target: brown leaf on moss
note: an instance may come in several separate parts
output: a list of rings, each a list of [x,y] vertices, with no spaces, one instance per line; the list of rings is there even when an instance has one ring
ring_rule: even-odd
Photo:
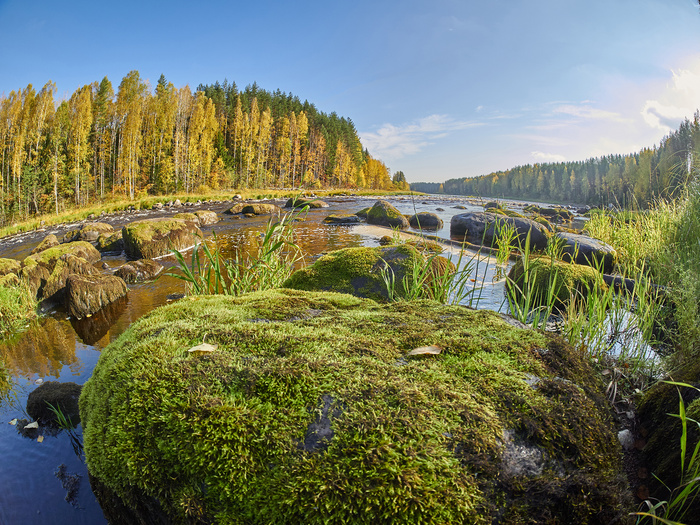
[[[407,353],[407,356],[426,355],[438,355],[442,352],[442,348],[436,345],[432,345],[426,346],[416,348]]]
[[[207,343],[203,343],[188,349],[188,352],[196,355],[200,355],[208,353],[215,351],[218,347],[218,345],[214,345]]]

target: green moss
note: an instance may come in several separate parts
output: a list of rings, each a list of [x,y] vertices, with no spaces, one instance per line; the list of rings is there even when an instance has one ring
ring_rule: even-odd
[[[0,276],[6,275],[10,273],[18,273],[19,270],[21,266],[21,262],[14,259],[4,258],[0,258]]]
[[[403,229],[407,229],[409,225],[405,216],[396,208],[386,201],[382,200],[378,200],[368,211],[366,219],[368,223]]]
[[[508,522],[568,522],[603,522],[618,510],[625,497],[616,488],[619,446],[609,427],[604,398],[596,393],[600,388],[585,361],[556,339],[542,333],[515,328],[493,312],[446,306],[427,301],[386,305],[342,294],[273,290],[240,297],[196,296],[158,309],[135,323],[102,353],[93,375],[84,387],[80,401],[86,459],[90,472],[133,508],[144,498],[157,502],[176,523],[490,523],[501,515]],[[507,431],[543,451],[552,467],[535,477],[503,474]],[[426,345],[440,345],[442,354],[408,359],[407,351]],[[187,350],[203,341],[219,346],[215,351],[198,356]],[[325,420],[329,433],[324,440],[314,441],[313,425]],[[533,492],[553,505],[543,510],[530,506]],[[596,486],[598,492],[587,497],[581,489]],[[525,379],[535,377],[541,382],[533,387]]]
[[[174,217],[172,218],[185,220],[189,221],[192,221],[196,223],[199,223],[199,218],[193,213],[185,212],[181,212],[183,213],[178,213],[172,216]]]
[[[51,268],[59,258],[65,254],[69,254],[86,259],[88,262],[93,263],[99,261],[101,256],[97,250],[91,243],[84,241],[76,241],[49,248],[36,254],[30,256],[24,261],[23,265],[27,266],[27,259],[32,259],[37,263]]]
[[[529,271],[530,275],[527,285],[525,284],[523,259],[519,259],[511,269],[508,276],[509,286],[513,283],[517,286],[515,290],[520,292],[529,286],[534,288],[535,306],[540,306],[548,296],[550,287],[554,287],[554,293],[558,306],[567,303],[573,294],[578,293],[585,297],[588,291],[595,285],[606,286],[599,277],[599,273],[596,269],[589,266],[564,262],[544,256],[532,256],[529,261]]]

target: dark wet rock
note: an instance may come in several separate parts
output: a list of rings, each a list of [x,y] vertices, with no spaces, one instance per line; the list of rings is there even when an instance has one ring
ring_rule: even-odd
[[[408,219],[411,227],[415,229],[434,230],[440,230],[443,226],[443,220],[435,214],[430,212],[420,212],[413,215]]]
[[[617,258],[617,254],[613,247],[602,241],[584,235],[562,232],[558,232],[557,237],[566,241],[563,250],[563,257],[567,262],[572,260],[578,264],[584,264],[601,269],[604,273],[608,273],[612,272]]]
[[[132,283],[141,282],[152,279],[158,275],[162,271],[163,267],[161,264],[151,259],[143,259],[139,260],[128,262],[117,269],[114,274],[115,275],[121,278],[127,283]]]
[[[123,233],[122,229],[119,230],[112,233],[108,233],[102,234],[98,237],[96,247],[102,253],[120,253],[124,250]]]
[[[192,222],[179,219],[165,218],[161,219],[148,219],[134,222],[125,226],[122,230],[125,252],[130,259],[151,259],[171,254],[171,249],[184,250],[193,246],[202,235],[201,230]]]
[[[58,246],[60,243],[58,239],[55,234],[50,234],[43,239],[30,253],[32,255],[40,252],[52,247]]]
[[[98,275],[86,276],[73,274],[68,277],[66,289],[68,314],[73,317],[82,318],[92,315],[105,306],[127,294],[128,288],[123,279],[112,275]]]
[[[524,245],[529,232],[531,247],[542,251],[547,247],[548,239],[544,232],[544,226],[528,218],[511,217],[503,216],[494,213],[480,212],[473,213],[459,214],[452,217],[450,231],[452,236],[477,244],[483,244],[487,246],[495,245],[499,234],[496,224],[506,224],[514,227],[517,233],[515,242]]]
[[[303,208],[308,206],[311,209],[328,208],[329,204],[323,201],[315,199],[316,200],[302,199],[297,199],[289,198],[285,205],[285,208]]]
[[[254,523],[361,523],[368,516],[381,523],[613,523],[625,518],[633,504],[620,463],[621,453],[603,383],[586,357],[553,335],[509,326],[497,313],[425,301],[381,304],[347,295],[278,289],[238,297],[206,296],[158,308],[139,320],[103,353],[80,398],[85,450],[96,495],[112,523],[236,523],[245,514]],[[406,352],[429,344],[441,347],[442,353],[406,363]],[[205,340],[217,349],[201,354],[187,352],[188,347]],[[387,507],[391,518],[380,518]]]
[[[547,218],[556,222],[568,221],[573,218],[573,213],[568,209],[561,207],[548,208],[535,205],[525,206],[524,211],[531,213],[535,213]]]
[[[445,210],[443,208],[439,207],[434,209],[437,211],[444,212]]]
[[[396,208],[386,201],[382,200],[378,200],[369,210],[367,216],[367,223],[370,224],[400,229],[403,230],[409,227],[408,221]]]
[[[72,382],[64,382],[48,381],[43,383],[36,388],[29,394],[26,407],[27,414],[42,425],[52,426],[56,427],[60,426],[56,415],[49,406],[49,404],[55,408],[60,410],[67,420],[75,426],[80,422],[80,418],[78,402],[82,388],[82,386]]]
[[[85,345],[94,345],[103,338],[118,319],[126,310],[128,303],[128,299],[126,295],[105,306],[91,316],[80,319],[73,317],[70,318],[70,322],[75,332]]]
[[[503,205],[501,203],[494,201],[492,201],[485,204],[484,207],[485,210],[496,209],[503,209]]]
[[[326,217],[323,221],[324,223],[329,224],[341,225],[346,224],[354,224],[362,222],[362,220],[359,216],[352,214],[333,214]]]
[[[309,291],[331,291],[351,294],[356,296],[383,301],[389,299],[386,284],[382,276],[382,271],[392,274],[396,287],[395,294],[402,298],[407,292],[404,286],[404,276],[412,275],[414,266],[424,266],[427,260],[418,249],[406,244],[396,246],[348,248],[332,252],[321,257],[312,265],[297,271],[283,283],[283,287]],[[450,270],[449,265],[443,265],[440,256],[430,260],[432,278],[436,278]]]

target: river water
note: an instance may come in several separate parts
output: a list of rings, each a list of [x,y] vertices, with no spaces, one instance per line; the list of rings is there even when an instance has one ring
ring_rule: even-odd
[[[45,432],[42,442],[22,436],[9,422],[16,418],[32,419],[25,412],[27,395],[44,381],[72,382],[82,384],[90,377],[102,350],[128,328],[130,324],[153,309],[171,301],[170,294],[184,293],[184,282],[161,274],[155,281],[130,285],[127,297],[92,317],[79,321],[69,318],[61,306],[52,308],[31,329],[0,343],[0,352],[16,383],[15,395],[11,403],[0,405],[0,525],[65,524],[98,524],[107,523],[91,490],[84,461],[69,434],[63,431],[53,434]],[[376,198],[341,198],[324,199],[331,207],[310,211],[295,227],[295,237],[310,263],[322,253],[353,246],[378,246],[381,235],[392,235],[390,230],[364,224],[345,226],[328,226],[321,222],[330,213],[353,213],[374,203]],[[448,240],[450,219],[454,214],[484,210],[480,203],[461,197],[397,197],[387,199],[406,215],[428,210],[443,218],[445,226],[435,234]],[[202,229],[206,238],[215,233],[222,246],[234,250],[246,244],[246,239],[260,235],[266,225],[267,217],[239,218],[220,213],[221,222]],[[487,258],[469,254],[469,258],[479,270],[471,275],[473,286],[481,287],[478,307],[499,310],[504,306],[502,280],[494,277],[495,264]],[[40,234],[0,240],[0,257],[25,258],[44,236],[53,233],[60,235],[69,227],[56,227]],[[67,502],[67,490],[57,475],[59,469],[77,482],[77,496]],[[131,216],[102,218],[118,227],[131,220],[148,217],[136,213]],[[120,265],[126,260],[121,256],[104,256],[102,262],[113,268]],[[205,203],[196,209],[225,209],[223,204],[209,206]],[[457,260],[456,251],[446,246],[445,255]],[[166,267],[174,265],[174,260],[160,260]],[[80,438],[81,429],[79,425],[76,434]],[[176,211],[192,211],[183,207]]]

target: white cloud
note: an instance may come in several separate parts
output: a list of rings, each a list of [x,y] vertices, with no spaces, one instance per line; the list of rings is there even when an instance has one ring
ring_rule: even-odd
[[[481,123],[455,120],[448,115],[434,114],[407,124],[395,125],[387,123],[382,126],[375,132],[361,133],[361,139],[366,148],[374,155],[384,160],[396,160],[417,153],[437,140],[447,137],[452,132],[482,125]]]
[[[536,161],[549,162],[565,162],[566,158],[562,155],[542,152],[540,151],[534,151],[530,153]]]
[[[671,70],[672,77],[671,82],[666,85],[665,89],[654,98],[646,100],[641,112],[644,121],[651,127],[660,129],[667,133],[676,128],[683,119],[692,116],[700,103],[700,61],[696,61],[693,70],[687,69]]]
[[[599,109],[590,106],[590,101],[584,101],[581,105],[567,104],[561,105],[554,108],[553,113],[568,115],[579,118],[589,120],[606,120],[610,121],[623,122],[628,120],[618,113]]]

